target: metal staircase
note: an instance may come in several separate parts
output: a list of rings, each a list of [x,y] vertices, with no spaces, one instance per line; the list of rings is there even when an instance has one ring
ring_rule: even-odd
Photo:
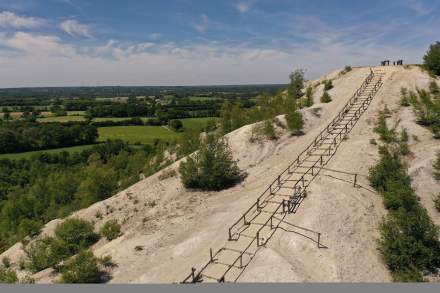
[[[313,180],[326,165],[336,152],[339,146],[367,108],[383,83],[384,72],[370,69],[370,73],[359,88],[336,116],[316,137],[300,155],[282,172],[256,200],[255,203],[228,229],[228,240],[222,248],[215,252],[211,250],[209,261],[199,270],[192,268],[191,272],[181,283],[215,282],[236,282],[240,276],[260,248],[267,243],[287,214],[296,212],[300,205],[307,195],[306,190]],[[320,236],[318,232],[318,249],[320,246]]]

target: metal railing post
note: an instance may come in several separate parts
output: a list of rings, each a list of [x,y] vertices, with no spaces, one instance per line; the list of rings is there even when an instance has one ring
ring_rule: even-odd
[[[196,270],[193,266],[191,269],[192,273],[191,271],[192,280],[192,283],[195,283],[196,282],[195,273]]]

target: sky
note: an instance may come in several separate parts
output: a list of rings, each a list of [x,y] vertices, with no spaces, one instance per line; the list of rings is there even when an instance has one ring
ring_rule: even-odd
[[[308,78],[315,78],[332,70],[346,66],[374,65],[385,59],[395,60],[403,59],[405,63],[419,63],[430,44],[440,39],[440,0],[420,0],[356,1],[330,0],[326,1],[308,0],[162,0],[158,1],[148,0],[0,0],[0,87],[136,85],[199,85],[234,84],[287,83],[289,73],[296,69],[304,69]]]

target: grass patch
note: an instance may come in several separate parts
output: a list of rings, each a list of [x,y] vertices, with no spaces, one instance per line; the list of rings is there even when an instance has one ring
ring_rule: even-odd
[[[102,127],[98,128],[99,137],[99,141],[114,140],[119,139],[127,142],[133,144],[137,143],[146,144],[153,144],[157,139],[170,142],[178,138],[179,134],[160,126],[115,126],[113,127]]]
[[[218,119],[217,117],[206,117],[202,118],[191,118],[181,119],[184,129],[188,129],[199,130],[199,131],[205,128],[208,121],[213,120],[213,118],[216,122]]]
[[[28,159],[35,155],[41,154],[43,153],[56,154],[65,151],[69,153],[80,152],[87,149],[91,148],[97,144],[92,144],[90,145],[84,145],[71,147],[59,148],[47,150],[43,150],[27,152],[20,153],[0,154],[0,159]]]
[[[74,121],[85,121],[85,117],[83,116],[78,116],[68,115],[66,116],[59,116],[51,117],[37,118],[37,121],[41,123],[60,122],[60,123]]]

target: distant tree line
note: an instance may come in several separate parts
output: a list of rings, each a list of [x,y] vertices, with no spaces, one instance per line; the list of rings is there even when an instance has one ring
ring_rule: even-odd
[[[0,153],[14,153],[47,149],[65,147],[95,143],[98,136],[98,134],[96,126],[90,125],[75,125],[69,126],[56,123],[45,124],[22,121],[15,121],[11,122],[0,122]]]

